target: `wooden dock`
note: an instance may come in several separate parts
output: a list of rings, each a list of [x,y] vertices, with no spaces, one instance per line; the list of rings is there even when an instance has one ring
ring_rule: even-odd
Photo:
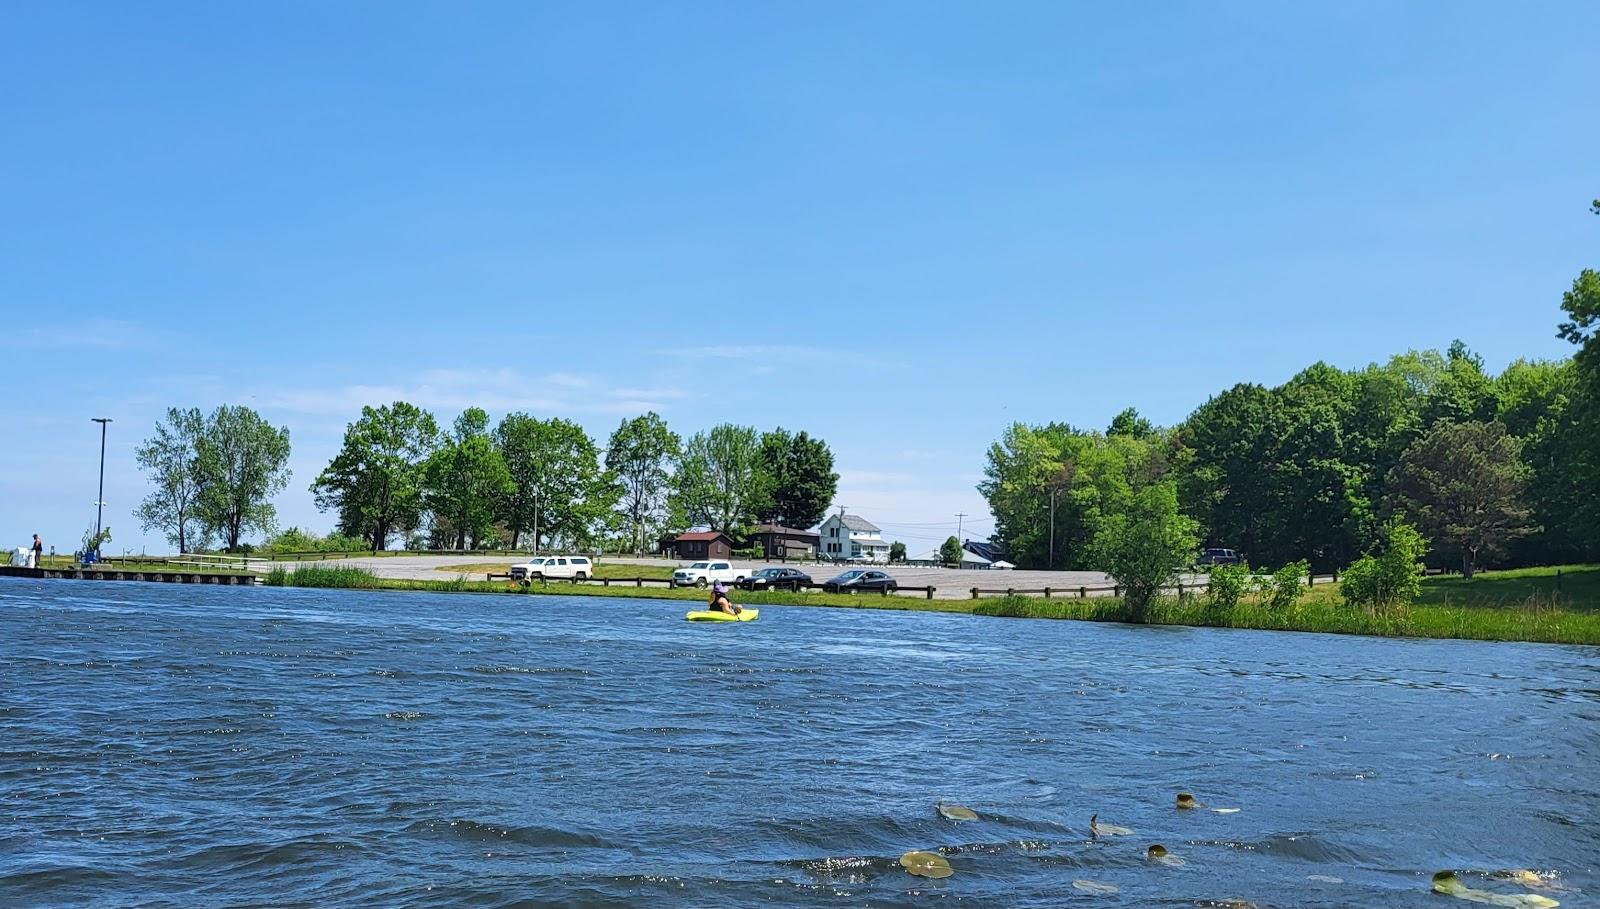
[[[63,579],[117,581],[136,581],[170,583],[236,585],[254,586],[258,580],[257,575],[232,572],[227,573],[202,570],[153,570],[145,571],[127,567],[104,567],[92,565],[85,567],[57,568],[36,568],[0,566],[0,577],[15,577],[39,579]]]

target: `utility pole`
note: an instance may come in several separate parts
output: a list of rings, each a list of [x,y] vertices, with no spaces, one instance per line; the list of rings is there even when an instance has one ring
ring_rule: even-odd
[[[1049,553],[1047,569],[1054,569],[1054,542],[1055,532],[1056,498],[1059,490],[1053,487],[1050,491],[1049,536]]]
[[[96,539],[95,551],[98,558],[99,543],[102,526],[104,498],[104,471],[107,424],[113,420],[110,418],[91,418],[93,422],[99,423],[102,428],[102,441],[100,458],[99,487],[96,504],[97,508]]]
[[[964,540],[962,540],[962,523],[967,514],[965,513],[957,513],[958,521],[957,541],[964,546]]]

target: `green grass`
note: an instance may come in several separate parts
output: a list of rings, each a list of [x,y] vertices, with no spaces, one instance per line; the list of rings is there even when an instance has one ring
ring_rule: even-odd
[[[1435,606],[1512,609],[1551,608],[1566,610],[1600,610],[1600,565],[1568,565],[1562,566],[1480,572],[1471,581],[1458,576],[1430,577],[1424,581],[1420,604]]]
[[[1200,597],[1161,600],[1149,606],[1147,623],[1362,635],[1495,640],[1600,645],[1600,612],[1592,592],[1600,586],[1600,566],[1563,566],[1559,600],[1553,596],[1556,569],[1485,573],[1469,582],[1456,578],[1427,578],[1421,600],[1411,607],[1380,613],[1345,607],[1334,584],[1318,584],[1291,609],[1271,609],[1259,598],[1248,598],[1232,609],[1216,609]],[[1127,622],[1132,618],[1125,602],[1115,598],[1057,599],[1001,597],[972,600],[931,600],[901,596],[741,592],[735,598],[748,605],[788,605],[960,613],[999,617]],[[269,585],[414,591],[611,597],[706,602],[704,591],[661,587],[603,586],[554,582],[527,586],[502,581],[382,579],[364,569],[306,565],[292,571],[275,569],[266,581]]]
[[[365,568],[311,564],[298,566],[291,570],[278,567],[271,570],[262,580],[267,586],[354,589],[384,589],[390,582],[380,578]]]
[[[1518,600],[1513,592],[1501,592],[1492,578],[1486,592],[1469,587],[1458,588],[1454,604],[1444,606],[1441,595],[1428,589],[1441,579],[1431,579],[1420,602],[1410,607],[1378,613],[1344,606],[1335,585],[1318,585],[1289,610],[1272,610],[1258,598],[1249,598],[1229,610],[1211,607],[1203,597],[1160,600],[1149,607],[1145,621],[1152,624],[1220,627],[1400,637],[1444,638],[1600,645],[1600,611],[1588,608],[1554,608],[1535,600]],[[972,611],[979,615],[1120,622],[1131,621],[1130,609],[1119,599],[1050,600],[1016,597],[978,601]],[[1437,605],[1429,603],[1434,596],[1441,600]]]

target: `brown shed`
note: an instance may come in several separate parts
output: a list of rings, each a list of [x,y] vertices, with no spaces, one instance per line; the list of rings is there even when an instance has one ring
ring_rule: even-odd
[[[770,559],[786,559],[790,558],[803,559],[813,557],[820,545],[820,536],[816,533],[769,523],[757,525],[753,530],[750,536],[751,541],[762,548],[765,558]]]
[[[683,560],[729,559],[734,545],[733,540],[721,532],[690,532],[678,535],[672,542],[670,547],[675,558]]]

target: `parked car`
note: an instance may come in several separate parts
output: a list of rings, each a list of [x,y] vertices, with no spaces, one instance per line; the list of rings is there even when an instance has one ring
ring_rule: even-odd
[[[534,558],[527,562],[511,566],[509,573],[512,580],[521,581],[560,579],[572,579],[583,580],[593,577],[594,567],[590,559],[583,556],[548,556]]]
[[[1240,564],[1244,562],[1243,557],[1235,550],[1223,548],[1207,548],[1201,552],[1195,563],[1197,567],[1226,564]]]
[[[894,578],[882,571],[869,569],[850,569],[824,582],[823,589],[827,592],[837,593],[844,592],[854,592],[867,590],[876,591],[884,590],[893,591],[897,589],[898,585]]]
[[[702,588],[719,581],[725,584],[736,584],[744,580],[750,573],[747,569],[735,568],[730,562],[711,560],[697,562],[674,571],[672,580],[676,586],[697,586]]]
[[[790,590],[797,591],[812,584],[812,578],[805,573],[793,568],[774,568],[761,569],[738,583],[739,587],[750,590]]]

